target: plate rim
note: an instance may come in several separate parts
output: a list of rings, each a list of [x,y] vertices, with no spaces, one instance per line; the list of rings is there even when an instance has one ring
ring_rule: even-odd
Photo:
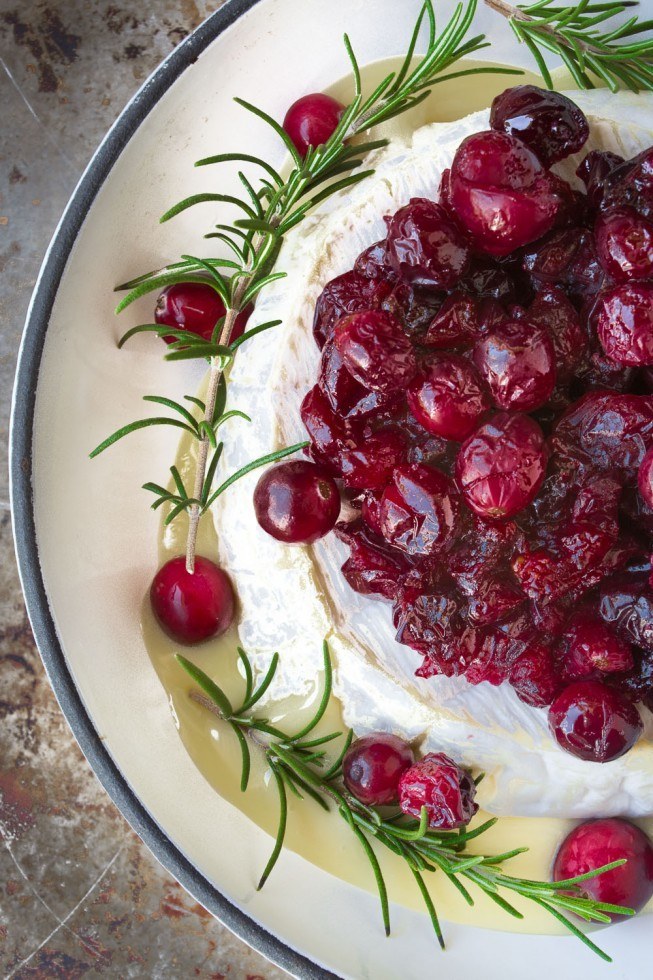
[[[338,975],[323,968],[266,929],[227,898],[192,864],[168,837],[137,796],[110,755],[82,701],[58,637],[43,578],[36,535],[32,478],[32,450],[36,397],[40,367],[52,309],[71,252],[89,210],[122,151],[163,95],[208,46],[262,0],[229,0],[205,20],[164,59],[125,106],[91,158],[69,200],[48,246],[34,287],[21,340],[13,388],[9,433],[9,489],[13,534],[19,577],[30,624],[45,671],[58,703],[77,742],[94,773],[117,808],[159,862],[174,878],[220,922],[269,960],[301,980],[338,980]]]

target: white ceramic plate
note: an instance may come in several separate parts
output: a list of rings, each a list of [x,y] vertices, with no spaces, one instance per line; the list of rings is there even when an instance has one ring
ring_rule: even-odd
[[[206,187],[215,176],[191,166],[202,155],[237,149],[279,160],[280,151],[266,131],[230,101],[235,94],[261,105],[278,118],[301,92],[323,89],[348,71],[341,38],[347,29],[362,63],[402,53],[418,8],[418,0],[230,0],[167,59],[131,102],[101,146],[75,192],[46,257],[28,319],[18,368],[12,429],[12,487],[16,542],[23,585],[34,631],[57,697],[81,746],[110,795],[157,857],[199,901],[243,938],[296,976],[417,980],[443,971],[449,980],[462,980],[477,972],[487,980],[570,978],[586,973],[596,978],[634,978],[648,959],[648,920],[635,920],[603,934],[600,941],[617,963],[608,968],[570,938],[519,935],[448,925],[448,950],[441,959],[424,915],[394,907],[392,939],[382,939],[376,899],[285,851],[266,888],[257,894],[253,884],[268,855],[270,838],[211,790],[190,761],[171,722],[167,700],[144,653],[139,626],[140,601],[156,563],[157,522],[138,487],[173,457],[175,439],[166,431],[148,430],[90,464],[87,453],[109,432],[143,412],[142,394],[161,391],[178,398],[197,387],[199,369],[166,364],[146,339],[133,344],[129,358],[114,343],[126,326],[113,318],[114,284],[187,251],[201,254],[201,233],[214,216],[191,212],[162,227],[156,219],[173,201]],[[504,24],[481,13],[482,25],[495,40],[493,60],[522,65],[528,62]],[[149,320],[151,300],[133,315]],[[441,18],[452,9],[443,2]]]

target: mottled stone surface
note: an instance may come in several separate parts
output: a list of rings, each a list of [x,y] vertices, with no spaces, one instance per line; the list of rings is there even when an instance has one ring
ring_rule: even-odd
[[[17,349],[33,283],[51,234],[80,173],[100,139],[130,96],[160,60],[219,3],[196,0],[0,0],[0,364],[0,976],[22,978],[124,977],[277,980],[285,976],[221,927],[161,869],[112,805],[79,752],[48,686],[26,619],[14,563],[8,507],[6,449],[10,396]]]

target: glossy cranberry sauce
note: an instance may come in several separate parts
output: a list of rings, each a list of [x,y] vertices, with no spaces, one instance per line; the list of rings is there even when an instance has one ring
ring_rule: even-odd
[[[585,683],[589,711],[605,711],[615,700],[637,734],[636,702],[653,703],[653,593],[649,579],[653,516],[653,149],[627,162],[611,153],[589,153],[577,171],[588,193],[575,191],[548,167],[583,147],[590,129],[581,111],[562,96],[521,85],[494,100],[490,130],[464,139],[443,179],[438,200],[413,199],[387,218],[387,237],[360,254],[352,270],[327,283],[315,307],[314,337],[322,352],[319,373],[301,408],[313,460],[336,479],[354,514],[334,530],[351,552],[342,570],[352,589],[390,604],[398,641],[415,651],[418,676],[464,676],[471,684],[510,682],[523,702],[548,707],[569,685]]]

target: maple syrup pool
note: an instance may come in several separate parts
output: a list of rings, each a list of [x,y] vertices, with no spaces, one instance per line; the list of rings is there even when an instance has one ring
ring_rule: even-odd
[[[239,641],[237,627],[220,638],[192,648],[182,647],[164,635],[156,623],[147,598],[143,602],[142,627],[145,646],[158,677],[168,696],[174,721],[189,756],[211,786],[270,835],[276,834],[278,819],[277,791],[270,781],[262,755],[252,751],[252,767],[248,790],[240,792],[241,754],[235,734],[206,709],[188,697],[193,685],[174,659],[175,652],[185,655],[214,679],[237,704],[245,685],[236,651]],[[285,846],[321,868],[358,887],[375,893],[376,888],[370,865],[355,837],[335,810],[327,813],[309,799],[301,800],[289,794]],[[502,853],[524,845],[530,849],[507,862],[504,869],[512,875],[548,880],[556,850],[576,821],[562,819],[502,816],[497,823],[469,846],[469,853]],[[544,910],[515,894],[509,900],[526,916],[524,921],[513,919],[477,889],[472,890],[475,905],[471,908],[442,873],[423,876],[441,919],[505,931],[558,934],[566,932]],[[499,75],[470,76],[436,86],[430,97],[417,108],[385,125],[383,135],[397,135],[430,122],[454,120],[489,105],[494,96],[510,84],[510,78]],[[402,859],[384,849],[381,861],[391,901],[424,912],[423,903],[410,870]],[[309,704],[296,698],[267,705],[265,712],[270,721],[292,733],[309,719],[321,696],[322,676],[316,676],[313,698]],[[186,520],[183,515],[167,529],[160,523],[159,564],[185,552]],[[315,735],[345,730],[339,701],[333,696]],[[364,87],[369,90],[398,65],[398,59],[387,59],[362,69]],[[211,558],[217,555],[217,539],[209,516],[201,522],[197,552]],[[182,437],[175,463],[184,478],[193,467],[193,447]],[[349,99],[351,82],[347,77],[326,90],[344,103]],[[526,72],[515,83],[538,82],[537,77]],[[653,817],[637,823],[653,834]],[[473,820],[472,827],[489,818],[482,810]],[[572,86],[561,80],[560,88]]]

